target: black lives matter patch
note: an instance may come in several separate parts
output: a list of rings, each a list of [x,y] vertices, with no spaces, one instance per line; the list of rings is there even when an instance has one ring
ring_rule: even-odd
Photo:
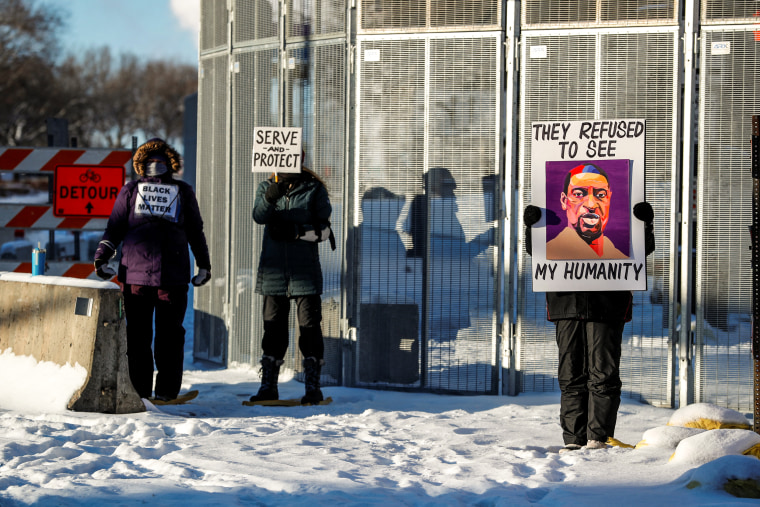
[[[179,214],[179,191],[178,186],[173,185],[142,182],[138,184],[138,193],[135,205],[135,215],[143,217],[151,216],[158,218],[162,218],[171,222],[177,222]]]

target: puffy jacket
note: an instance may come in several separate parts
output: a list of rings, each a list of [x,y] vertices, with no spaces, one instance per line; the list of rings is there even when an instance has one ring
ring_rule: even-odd
[[[273,204],[268,202],[264,196],[273,180],[271,178],[260,183],[257,189],[252,215],[256,223],[265,225],[264,235],[257,274],[256,292],[263,295],[281,295],[292,296],[321,295],[323,288],[323,279],[318,250],[318,243],[296,239],[300,228],[328,225],[332,209],[326,188],[319,180],[306,171],[294,178],[289,190]]]
[[[144,177],[139,180],[128,182],[120,191],[109,219],[103,238],[116,246],[123,242],[122,255],[118,273],[118,280],[123,283],[158,287],[188,284],[191,276],[188,243],[192,249],[198,267],[210,270],[210,259],[199,208],[192,187],[183,181],[175,180],[168,173],[159,177]],[[176,223],[156,216],[135,214],[138,186],[140,182],[169,184],[178,186],[179,210]],[[96,252],[95,259],[102,255],[102,244]]]
[[[632,293],[628,291],[581,291],[577,292],[546,292],[547,312],[547,319],[551,322],[566,319],[603,322],[627,322],[631,320],[632,314]]]

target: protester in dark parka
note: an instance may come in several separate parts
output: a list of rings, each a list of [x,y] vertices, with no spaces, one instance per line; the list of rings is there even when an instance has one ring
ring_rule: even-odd
[[[139,147],[133,157],[133,166],[140,179],[126,183],[118,195],[104,234],[95,253],[94,263],[99,277],[110,280],[117,273],[107,265],[120,243],[124,243],[117,277],[122,286],[127,326],[127,353],[131,381],[140,396],[149,399],[153,392],[154,357],[156,370],[155,398],[165,402],[177,398],[182,383],[185,333],[183,322],[187,306],[188,283],[192,281],[188,244],[192,250],[199,268],[191,283],[199,287],[210,280],[211,264],[200,211],[191,185],[172,177],[182,168],[179,154],[163,140],[154,138]],[[152,352],[154,312],[156,322],[154,350]]]
[[[250,401],[279,400],[278,377],[289,343],[288,323],[291,299],[296,303],[299,332],[299,348],[304,358],[305,390],[301,404],[315,404],[323,400],[320,384],[321,369],[324,362],[324,346],[321,328],[321,299],[323,280],[318,248],[318,242],[329,239],[334,249],[334,241],[329,220],[332,210],[326,187],[314,173],[306,168],[299,174],[279,174],[260,183],[257,189],[252,215],[256,223],[265,225],[262,247],[257,273],[256,292],[263,295],[263,319],[264,333],[262,341],[261,385],[257,394],[251,397]]]
[[[632,293],[628,291],[580,291],[576,292],[546,292],[547,320],[555,323],[559,353],[558,380],[561,393],[560,418],[565,446],[562,452],[583,448],[597,449],[606,447],[608,439],[614,435],[622,385],[620,377],[620,363],[624,325],[632,318]],[[645,201],[635,204],[633,211],[635,217],[645,223],[645,251],[648,256],[655,248],[653,229],[654,214],[651,205]],[[530,204],[525,208],[523,219],[526,229],[525,247],[528,254],[532,254],[532,240],[531,227],[541,219],[541,209]]]

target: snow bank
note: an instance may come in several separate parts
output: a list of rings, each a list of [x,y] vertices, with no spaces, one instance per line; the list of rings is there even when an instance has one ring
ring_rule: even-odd
[[[660,426],[648,430],[644,433],[640,442],[636,444],[636,448],[649,447],[665,448],[670,449],[675,449],[682,440],[703,432],[707,430],[697,428],[674,426]]]
[[[119,289],[119,285],[109,281],[100,281],[88,279],[81,279],[69,277],[52,276],[42,275],[34,276],[28,273],[21,273],[0,271],[0,280],[16,282],[22,282],[40,284],[69,286],[76,287],[102,289]]]
[[[84,384],[88,374],[84,367],[78,364],[61,366],[52,362],[45,361],[39,362],[31,356],[17,356],[8,348],[0,356],[0,383],[3,387],[0,391],[0,409],[36,413],[53,412],[63,412],[67,410],[68,402],[76,391]]]
[[[760,436],[752,431],[739,429],[716,429],[710,431],[706,431],[684,439],[678,445],[670,460],[671,463],[688,464],[703,464],[727,455],[741,455],[755,446],[760,444]]]
[[[750,429],[750,424],[747,418],[739,412],[734,410],[706,403],[696,403],[677,409],[670,418],[667,424],[670,426],[676,426],[698,428],[709,430],[721,428],[724,429]]]
[[[724,456],[700,466],[688,472],[683,478],[687,489],[695,489],[701,492],[705,490],[725,491],[735,496],[751,498],[760,498],[760,460],[747,456]]]

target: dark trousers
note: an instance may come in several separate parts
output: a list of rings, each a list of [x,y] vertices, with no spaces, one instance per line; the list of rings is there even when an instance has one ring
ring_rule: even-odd
[[[559,349],[559,359],[558,378],[561,395],[560,420],[565,444],[585,445],[588,440],[606,441],[608,437],[613,437],[619,405],[622,384],[619,373],[622,337],[624,323],[611,323],[568,320],[560,320],[556,323],[556,338]]]
[[[290,297],[284,296],[263,296],[263,310],[264,332],[262,343],[263,354],[279,360],[284,359],[289,343],[288,325],[290,308],[290,299],[295,299],[300,336],[298,345],[301,352],[305,358],[314,357],[321,360],[324,355],[324,346],[321,328],[322,315],[321,310],[321,297],[317,295]]]
[[[154,357],[157,371],[155,395],[170,398],[176,398],[181,386],[183,370],[185,333],[183,322],[187,306],[187,285],[164,288],[131,285],[125,284],[123,292],[127,326],[127,352],[130,377],[133,385],[141,397],[148,398],[152,395],[153,387]],[[153,338],[153,328],[154,312],[155,316],[155,342]]]

